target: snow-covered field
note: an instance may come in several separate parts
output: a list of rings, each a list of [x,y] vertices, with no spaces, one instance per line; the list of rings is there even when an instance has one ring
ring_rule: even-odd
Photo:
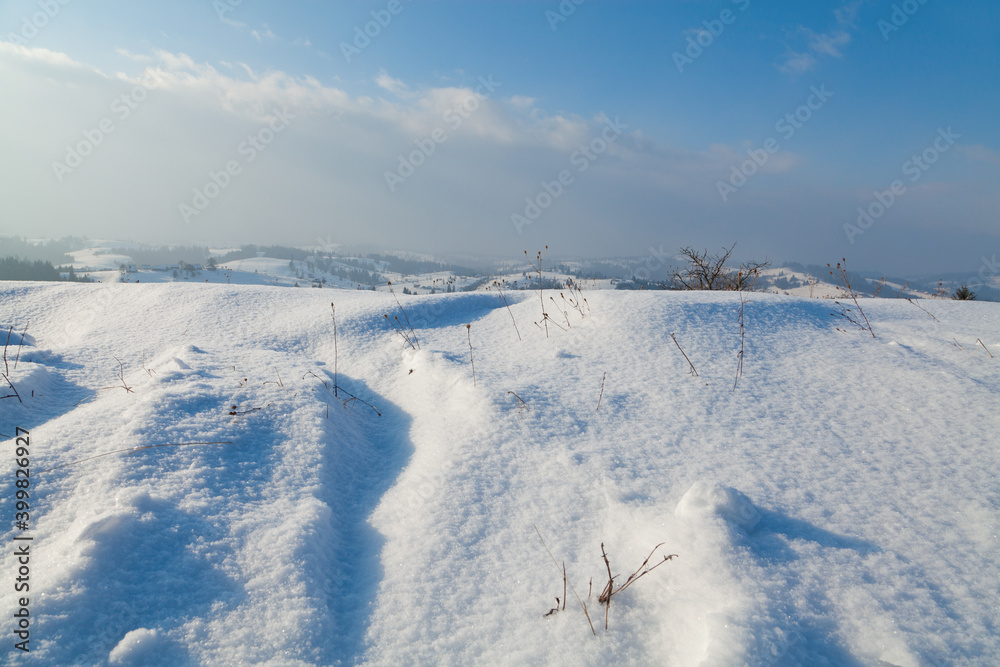
[[[421,349],[410,349],[382,315],[406,320],[390,293],[177,282],[158,284],[0,284],[0,326],[12,328],[6,373],[23,400],[0,399],[0,434],[30,431],[30,513],[26,530],[15,527],[16,462],[14,437],[6,437],[1,506],[6,522],[0,572],[5,642],[0,659],[11,664],[307,664],[990,665],[1000,663],[1000,305],[919,300],[938,321],[905,300],[864,300],[876,338],[831,315],[832,301],[755,293],[745,307],[746,345],[742,378],[734,389],[740,340],[737,294],[591,291],[588,316],[555,314],[545,337],[537,293],[507,291],[510,313],[496,292],[400,297]],[[661,542],[652,562],[678,554],[612,598],[608,617],[597,599],[608,578],[602,543],[619,586]],[[21,597],[28,597],[30,654],[14,649]],[[15,592],[19,547],[30,543],[30,592]],[[565,609],[545,617],[563,595],[563,561],[569,582],[587,605],[594,632],[572,591]],[[693,376],[671,333],[698,370]]]

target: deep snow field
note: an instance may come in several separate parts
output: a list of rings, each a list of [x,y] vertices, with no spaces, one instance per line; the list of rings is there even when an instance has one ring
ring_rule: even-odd
[[[5,664],[85,665],[294,664],[461,665],[1000,665],[1000,304],[934,300],[864,300],[876,338],[837,317],[833,300],[753,294],[745,307],[746,341],[743,375],[734,391],[740,340],[737,293],[589,292],[589,313],[558,314],[549,299],[549,336],[535,324],[541,310],[537,293],[509,292],[510,313],[496,292],[400,297],[421,349],[410,349],[382,315],[405,319],[389,293],[215,284],[74,284],[0,283],[0,326],[15,328],[7,349],[10,379],[23,399],[0,399],[4,528],[0,578]],[[30,430],[30,519],[27,531],[15,528],[15,431]],[[618,585],[662,542],[653,559],[678,554],[612,598],[607,629],[598,596],[608,578],[602,542]],[[30,536],[30,593],[15,593],[15,536]],[[14,649],[18,597],[30,597],[30,654]],[[544,616],[563,595],[563,580],[535,528],[588,608],[596,636],[572,591],[565,610]],[[121,449],[203,441],[230,443],[155,448],[81,460]],[[669,334],[673,333],[697,369],[695,377]]]

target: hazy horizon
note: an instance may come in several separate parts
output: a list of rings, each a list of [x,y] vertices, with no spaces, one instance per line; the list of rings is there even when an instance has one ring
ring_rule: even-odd
[[[0,108],[4,210],[0,233],[34,238],[76,236],[194,245],[343,243],[432,254],[512,257],[547,246],[560,257],[641,256],[661,247],[672,254],[685,245],[713,250],[736,243],[740,256],[819,264],[847,257],[853,268],[904,274],[985,270],[994,276],[1000,247],[1000,134],[996,122],[999,17],[983,0],[956,6],[918,0],[759,4],[748,0],[619,3],[591,1],[276,3],[182,1],[166,6],[59,0],[13,1],[0,8],[0,78],[6,94]]]

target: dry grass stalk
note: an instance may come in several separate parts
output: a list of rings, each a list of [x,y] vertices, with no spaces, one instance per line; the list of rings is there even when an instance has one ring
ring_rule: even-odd
[[[883,276],[880,280],[876,282],[875,288],[873,290],[873,298],[877,298],[880,292],[886,284],[887,278]]]
[[[938,318],[937,318],[931,313],[922,307],[917,304],[912,298],[906,297],[906,300],[916,307],[918,308],[930,316],[935,322],[939,322]]]
[[[857,298],[858,294],[851,284],[849,276],[846,269],[846,258],[842,258],[842,261],[836,264],[836,275],[831,267],[830,275],[835,277],[840,284],[838,287],[840,291],[852,300],[864,324],[851,313],[851,309],[838,301],[834,301],[841,309],[840,314],[830,313],[834,316],[840,316],[849,322],[870,333],[873,338],[876,338],[870,324],[859,303]]]
[[[3,374],[3,378],[14,393],[6,396],[0,397],[0,399],[15,398],[22,404],[24,404],[16,388],[11,381],[9,376],[10,372],[8,359],[7,356],[7,351],[9,344],[10,337],[12,333],[13,325],[11,325],[6,338],[3,355],[4,365],[5,369]]]
[[[542,320],[544,324],[544,329],[546,334],[546,338],[548,338],[548,323],[550,319],[545,310],[543,291],[543,281],[542,266],[543,252],[538,250],[536,257],[538,278],[539,280],[539,292],[542,315]],[[529,257],[525,249],[524,253],[526,257]],[[545,251],[547,254],[548,247],[546,244]]]
[[[121,383],[121,387],[117,385],[101,388],[97,391],[119,388],[125,389],[127,393],[134,393],[131,387],[125,382],[123,364],[116,356],[112,355],[119,365],[118,377]]]
[[[599,399],[595,412],[599,411],[599,410],[603,396],[603,392],[606,378],[606,372],[603,373],[600,392]]]
[[[384,314],[385,319],[390,322],[397,334],[401,336],[412,349],[417,350],[418,348],[415,340],[410,338],[403,329],[401,324],[397,316],[390,320],[387,314]]]
[[[119,453],[125,452],[129,455],[143,450],[162,447],[173,447],[235,444],[231,441],[215,441],[211,442],[173,443],[149,445],[145,446],[130,448],[125,448],[112,451],[77,460],[39,471],[39,473],[43,473],[70,466]]]
[[[30,319],[25,325],[19,340],[18,345],[17,352],[15,357],[14,368],[16,372],[19,359],[20,352],[23,345],[24,340],[27,328],[30,323]]]
[[[511,310],[503,292],[501,282],[494,280],[493,284],[498,290],[500,296],[512,319],[513,324],[519,340],[520,341],[522,340],[518,329],[516,325],[516,321]]]
[[[390,291],[394,298],[400,311],[402,312],[408,329],[410,333],[409,337],[403,334],[404,339],[416,350],[420,350],[419,342],[406,313],[392,287],[391,281],[387,281]],[[403,325],[399,322],[400,333]],[[398,324],[398,317],[394,318]]]
[[[280,385],[278,386],[283,388],[283,383],[280,377],[280,375],[276,369],[272,369],[276,371],[275,372],[278,379],[277,381],[266,381],[261,384],[265,384],[263,385],[271,384],[276,384]]]
[[[328,382],[312,371],[309,371],[302,376],[304,380],[307,376],[311,375],[320,381],[326,389],[330,391],[339,399],[339,393],[344,393],[348,398],[344,399],[340,399],[346,411],[346,409],[350,403],[358,402],[371,408],[378,416],[382,416],[382,412],[373,405],[342,388],[338,388],[336,384],[331,388]],[[328,405],[326,416],[329,418]]]
[[[743,374],[743,365],[745,353],[745,305],[747,301],[742,288],[747,285],[747,278],[739,274],[736,281],[740,302],[737,319],[739,327],[741,344],[738,356],[738,361],[736,375],[734,382],[733,391],[735,391],[739,380]],[[757,277],[757,272],[754,268],[753,276],[749,278],[748,289],[752,290]]]
[[[525,401],[518,395],[513,391],[509,391],[506,393],[513,395],[516,400],[516,404],[518,408],[519,415],[519,419],[523,422],[523,412],[530,410]]]
[[[587,607],[566,576],[565,567],[565,563],[563,563],[562,571],[564,583],[564,602],[566,597],[565,588],[567,584],[574,594],[578,601],[586,617],[592,633],[596,636],[596,631],[591,620]],[[559,564],[550,551],[536,526],[533,526],[543,546],[558,570]],[[565,608],[564,603],[562,608]]]
[[[989,355],[992,358],[994,358],[992,354],[989,350],[981,340],[977,338],[977,341]]]
[[[583,294],[579,284],[568,278],[567,283],[570,293],[569,297],[563,297],[566,302],[572,307],[579,312],[582,318],[591,312],[589,303]]]
[[[142,366],[143,370],[146,372],[149,377],[152,377],[152,374],[156,372],[155,369],[147,368],[146,365],[146,353],[143,349]]]
[[[605,563],[608,575],[608,582],[598,599],[599,603],[605,604],[605,630],[608,630],[608,614],[612,597],[626,589],[647,574],[666,562],[678,556],[674,554],[667,555],[653,566],[649,566],[650,560],[663,543],[656,545],[637,570],[630,575],[625,582],[616,588],[614,584],[615,577],[612,575],[609,560],[603,542],[601,546],[603,559]]]
[[[476,380],[473,353],[473,349],[471,341],[471,324],[467,324],[467,333],[470,350],[470,360],[472,367],[472,371],[474,383],[474,387],[477,387]]]
[[[688,363],[690,368],[689,373],[696,377],[700,376],[699,375],[690,359],[688,357],[679,344],[674,333],[671,333],[671,337],[675,343],[675,344]]]
[[[337,326],[335,314],[335,305],[331,302],[332,317],[334,329],[335,357],[334,384],[334,393],[335,397],[339,397],[338,394],[339,389],[338,386],[338,369],[339,363]]]
[[[564,315],[565,320],[568,328],[571,328],[571,325],[568,314],[568,311],[560,308],[554,298],[554,297],[550,296],[550,299],[556,307],[559,312]],[[564,305],[565,303],[565,297],[563,297]],[[562,296],[562,293],[559,294]]]

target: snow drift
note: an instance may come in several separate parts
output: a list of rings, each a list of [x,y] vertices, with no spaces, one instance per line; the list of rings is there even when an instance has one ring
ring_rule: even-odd
[[[27,528],[9,527],[2,539],[31,535],[30,653],[14,656],[11,612],[22,596],[6,584],[0,597],[8,618],[6,658],[32,664],[355,664],[992,664],[1000,660],[998,518],[1000,358],[1000,309],[989,303],[922,302],[938,321],[906,301],[864,301],[876,337],[842,327],[828,301],[754,294],[746,306],[747,343],[743,377],[733,390],[739,344],[736,294],[592,292],[590,316],[555,312],[546,338],[536,294],[508,294],[521,341],[499,296],[486,293],[404,298],[420,349],[409,347],[382,316],[399,314],[395,300],[383,293],[207,284],[74,285],[0,284],[0,325],[29,335],[8,345],[9,377],[22,398],[0,399],[0,433],[31,432],[31,513]],[[677,556],[613,599],[606,632],[596,595],[607,578],[600,544],[604,543],[615,577],[628,577],[657,543]],[[595,619],[596,637],[571,592],[565,611],[544,616],[563,595],[563,580],[534,531],[536,526]],[[16,462],[5,456],[2,510],[14,522]],[[0,561],[0,576],[12,583],[18,565],[10,547]],[[671,339],[672,332],[697,369],[695,376]],[[339,337],[334,341],[330,301],[335,301]]]

